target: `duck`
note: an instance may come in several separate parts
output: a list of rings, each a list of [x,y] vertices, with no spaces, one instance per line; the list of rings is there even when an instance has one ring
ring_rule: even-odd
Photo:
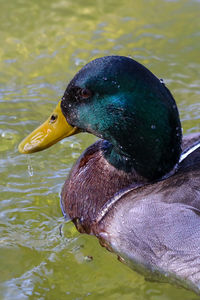
[[[84,151],[72,168],[64,184],[61,194],[61,207],[64,217],[71,219],[79,232],[96,236],[102,246],[115,253],[119,260],[141,274],[148,280],[154,280],[179,285],[200,294],[200,136],[199,132],[182,137],[182,130],[177,105],[171,93],[162,80],[158,79],[153,73],[144,66],[130,57],[120,56],[106,56],[92,60],[81,69],[68,84],[63,96],[53,112],[47,120],[19,144],[19,151],[24,154],[28,154],[46,149],[64,138],[82,132],[86,132],[98,136],[98,140]]]

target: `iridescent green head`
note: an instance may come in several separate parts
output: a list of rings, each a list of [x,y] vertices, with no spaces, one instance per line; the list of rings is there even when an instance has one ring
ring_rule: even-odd
[[[133,167],[139,174],[151,180],[153,180],[161,177],[170,171],[178,161],[181,151],[181,141],[182,137],[179,116],[176,104],[172,95],[162,82],[143,66],[130,58],[119,56],[107,56],[92,61],[82,68],[75,76],[69,84],[62,99],[61,108],[64,115],[70,125],[91,133],[106,140],[105,145],[104,154],[108,161],[116,167],[130,173]]]
[[[134,170],[139,174],[150,180],[154,180],[160,178],[171,170],[178,161],[181,151],[181,141],[182,137],[179,116],[176,104],[171,94],[164,84],[147,69],[143,66],[130,58],[119,56],[107,56],[95,60],[89,63],[79,71],[68,85],[61,102],[59,103],[54,111],[46,122],[27,137],[19,146],[19,151],[23,153],[30,153],[42,150],[52,145],[61,139],[70,135],[83,131],[89,132],[105,140],[102,149],[102,153],[107,160],[118,169],[122,169],[126,172],[131,172]]]

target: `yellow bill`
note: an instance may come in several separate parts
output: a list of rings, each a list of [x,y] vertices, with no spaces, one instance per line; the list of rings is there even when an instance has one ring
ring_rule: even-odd
[[[18,148],[20,153],[26,154],[35,152],[40,151],[49,147],[66,137],[73,135],[81,131],[77,127],[73,127],[69,125],[64,116],[61,109],[61,101],[60,101],[53,112],[50,116],[47,121],[42,124],[41,126],[36,129],[21,142]]]

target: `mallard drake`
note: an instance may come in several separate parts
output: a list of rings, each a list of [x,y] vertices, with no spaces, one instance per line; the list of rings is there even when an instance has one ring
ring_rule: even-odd
[[[101,244],[118,255],[120,259],[139,272],[152,279],[174,282],[200,293],[200,136],[199,132],[182,139],[182,133],[178,110],[174,98],[163,82],[151,73],[147,68],[130,58],[119,56],[108,56],[93,60],[86,65],[76,74],[67,87],[61,100],[47,121],[20,143],[19,148],[20,153],[30,153],[42,150],[54,144],[63,138],[81,132],[90,132],[101,139],[85,150],[73,167],[63,187],[61,195],[61,205],[64,216],[69,215],[79,231],[97,236]]]

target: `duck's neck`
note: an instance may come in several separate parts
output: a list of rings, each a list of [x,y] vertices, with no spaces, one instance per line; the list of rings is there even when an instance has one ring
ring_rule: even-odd
[[[122,149],[121,151],[115,147],[110,143],[108,141],[104,140],[102,150],[103,148],[103,154],[107,161],[112,165],[118,170],[121,170],[127,173],[131,173],[132,172],[134,168],[134,164],[136,164],[136,162],[134,158],[133,158],[129,155],[125,153],[123,153]]]
[[[153,181],[158,179],[165,175],[172,170],[178,161],[180,153],[180,143],[177,143],[177,136],[169,135],[167,131],[165,136],[158,138],[156,136],[150,136],[140,135],[134,140],[128,137],[124,144],[123,143],[119,143],[115,146],[111,143],[105,140],[104,145],[103,153],[106,160],[118,170],[122,170],[127,173],[131,173],[135,172],[149,181]]]

